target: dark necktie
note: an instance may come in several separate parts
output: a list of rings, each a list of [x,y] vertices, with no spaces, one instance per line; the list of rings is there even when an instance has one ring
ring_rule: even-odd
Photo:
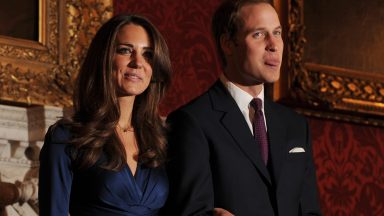
[[[254,136],[256,142],[260,147],[261,156],[264,163],[267,164],[268,158],[268,142],[265,124],[262,109],[262,100],[258,98],[254,98],[251,102],[250,105],[254,108],[255,112],[254,117],[252,123],[253,124]]]

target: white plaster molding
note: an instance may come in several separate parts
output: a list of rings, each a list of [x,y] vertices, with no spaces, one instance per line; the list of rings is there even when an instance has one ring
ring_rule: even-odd
[[[37,215],[36,211],[38,199],[38,178],[39,162],[38,160],[41,147],[42,147],[45,134],[50,125],[54,124],[58,119],[70,113],[62,108],[46,106],[19,107],[6,105],[0,105],[0,182],[15,183],[19,191],[20,197],[19,202],[6,206],[6,212],[8,216],[18,216],[22,215],[29,216],[33,216]]]
[[[64,116],[67,111],[57,107],[47,106],[19,107],[4,105],[0,105],[0,139],[5,139],[10,140],[30,142],[33,141],[42,141],[47,130],[49,126],[56,122],[60,118]]]
[[[23,203],[28,201],[32,201],[33,203],[37,203],[38,197],[38,178],[34,178],[27,181],[21,182],[16,182],[16,185],[18,189],[20,196],[19,202]]]
[[[24,203],[20,205],[19,203],[15,203],[15,204],[7,206],[6,209],[7,215],[10,216],[36,216],[38,215],[34,210],[28,203]]]

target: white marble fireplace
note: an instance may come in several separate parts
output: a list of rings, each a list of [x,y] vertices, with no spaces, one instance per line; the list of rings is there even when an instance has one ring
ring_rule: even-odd
[[[36,106],[22,107],[6,105],[0,105],[0,189],[0,201],[7,204],[3,210],[3,214],[10,216],[21,216],[19,215],[31,216],[38,215],[38,196],[37,198],[38,186],[39,154],[47,128],[64,115],[63,108],[44,106]],[[16,191],[13,194],[11,193],[6,194],[10,190]]]

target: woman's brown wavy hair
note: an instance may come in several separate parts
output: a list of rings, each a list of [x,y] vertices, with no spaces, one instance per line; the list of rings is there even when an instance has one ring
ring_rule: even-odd
[[[73,99],[74,107],[74,114],[71,119],[63,121],[70,129],[73,135],[71,142],[75,147],[76,151],[73,155],[80,169],[94,166],[104,152],[108,160],[100,166],[110,170],[120,170],[126,163],[126,156],[125,151],[115,132],[115,128],[119,119],[120,113],[116,91],[116,82],[112,73],[112,61],[116,48],[116,35],[123,26],[129,24],[139,25],[145,29],[151,40],[154,52],[152,64],[152,80],[147,89],[141,94],[136,97],[132,113],[132,124],[135,129],[135,133],[139,149],[139,163],[149,167],[158,167],[165,161],[166,155],[165,151],[166,145],[165,126],[158,112],[158,105],[170,83],[171,73],[171,66],[168,48],[162,36],[150,21],[143,17],[136,15],[117,15],[104,24],[98,31],[92,41],[85,59],[77,78]]]

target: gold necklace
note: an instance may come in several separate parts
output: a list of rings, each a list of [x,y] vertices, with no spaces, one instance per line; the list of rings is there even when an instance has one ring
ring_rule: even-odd
[[[122,127],[118,124],[117,123],[117,128],[118,128],[123,132],[125,133],[129,131],[132,132],[134,132],[134,128],[132,127],[128,127],[124,128]]]
[[[124,131],[124,129],[122,129],[120,125],[117,125],[117,128],[119,128],[119,130],[116,130],[118,136],[121,142],[124,147],[124,148],[128,148],[129,144],[128,137],[131,135],[125,132],[131,131],[129,132],[135,132],[133,128],[129,128]],[[133,157],[137,162],[138,158],[138,146],[134,133],[133,133],[132,138],[132,144],[134,149],[133,152]],[[119,131],[120,129],[120,133]]]

